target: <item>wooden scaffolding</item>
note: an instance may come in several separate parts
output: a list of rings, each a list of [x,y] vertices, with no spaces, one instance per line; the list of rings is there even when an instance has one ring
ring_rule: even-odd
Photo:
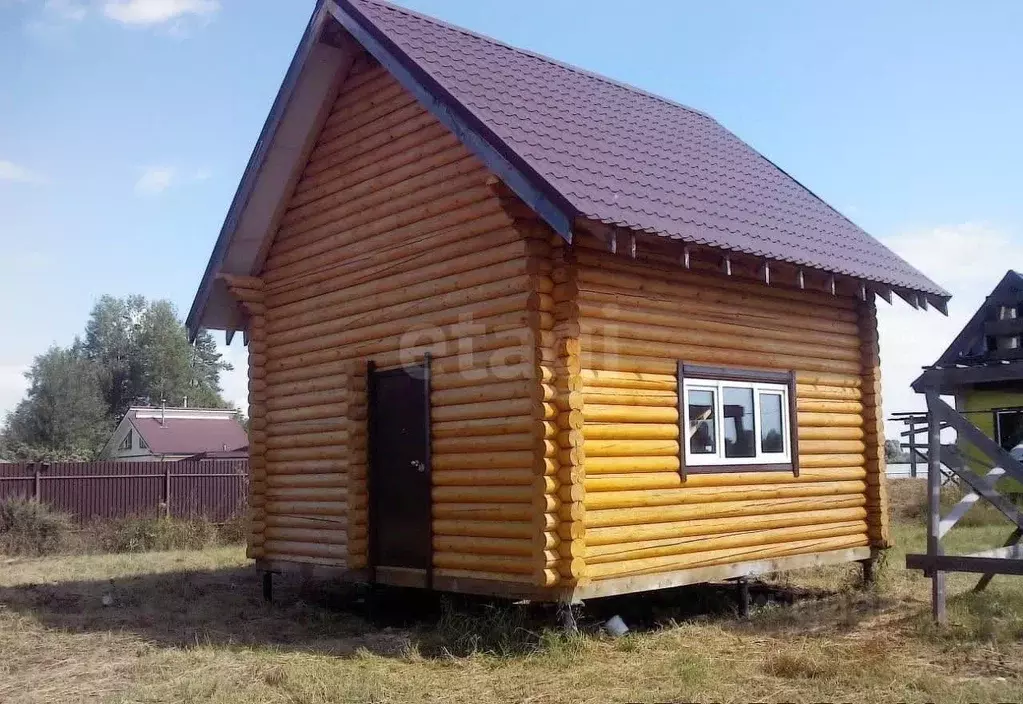
[[[927,441],[926,450],[916,450],[928,465],[928,537],[926,554],[907,554],[906,563],[907,569],[921,569],[932,579],[932,608],[934,619],[942,624],[946,619],[945,572],[977,573],[982,575],[973,591],[982,591],[995,575],[1023,575],[1023,512],[995,486],[1002,477],[1011,477],[1023,483],[1023,465],[972,423],[940,398],[941,384],[932,384],[924,389],[928,410],[926,415]],[[966,513],[982,499],[988,501],[1013,525],[1013,531],[1001,547],[967,555],[951,555],[944,552],[941,541]],[[967,492],[945,515],[941,515],[940,497],[943,473],[950,473]],[[946,427],[956,430],[958,448],[968,444],[973,450],[969,458],[954,446],[942,446],[941,433]]]

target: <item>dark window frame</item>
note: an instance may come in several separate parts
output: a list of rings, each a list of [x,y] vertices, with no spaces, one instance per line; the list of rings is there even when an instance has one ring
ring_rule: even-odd
[[[705,474],[751,472],[791,472],[795,477],[799,477],[798,450],[798,424],[796,404],[796,371],[784,371],[741,369],[689,364],[679,360],[677,364],[677,386],[680,471],[683,481],[691,474]],[[688,446],[684,407],[686,402],[684,384],[686,380],[703,380],[774,384],[787,386],[789,426],[789,462],[775,463],[686,465]]]
[[[993,431],[994,439],[999,445],[1005,449],[1002,444],[1003,440],[1001,436],[1001,427],[999,421],[999,414],[1003,413],[1014,412],[1023,414],[1023,406],[1010,406],[1008,407],[1000,407],[992,409]],[[1012,447],[1005,450],[1010,451]]]

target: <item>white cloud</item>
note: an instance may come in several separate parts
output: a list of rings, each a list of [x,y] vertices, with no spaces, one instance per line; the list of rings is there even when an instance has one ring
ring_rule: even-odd
[[[172,36],[179,37],[187,36],[190,27],[208,22],[220,8],[220,0],[91,0],[46,0],[37,4],[38,9],[26,22],[24,28],[28,35],[40,41],[56,45],[66,44],[70,37],[70,31],[73,26],[79,24],[93,13],[93,4],[107,18],[127,27],[162,27]]]
[[[241,335],[237,335],[230,346],[224,345],[222,332],[214,332],[220,337],[217,346],[225,361],[233,365],[233,370],[221,374],[220,383],[223,390],[223,397],[232,405],[242,409],[248,415],[248,349],[242,344]]]
[[[28,388],[28,381],[24,375],[29,369],[29,365],[0,365],[0,424],[9,412],[13,411],[15,407],[23,397]]]
[[[42,4],[38,13],[26,22],[24,30],[28,35],[38,40],[49,43],[59,43],[67,38],[67,34],[71,26],[81,22],[88,16],[88,6],[81,0],[47,0]]]
[[[1013,253],[1019,250],[1020,239],[1003,230],[981,223],[967,223],[907,234],[885,239],[884,243],[954,295],[946,318],[934,310],[918,311],[896,298],[893,307],[879,301],[879,324],[884,410],[886,414],[907,410],[922,410],[925,406],[923,398],[912,391],[910,384],[922,372],[922,367],[933,363],[947,347],[1013,263]],[[902,428],[889,422],[889,434]]]
[[[45,183],[45,177],[13,162],[5,160],[0,160],[0,181],[10,181],[24,183]]]
[[[109,0],[103,4],[103,14],[109,18],[126,25],[142,27],[160,25],[189,17],[207,18],[219,10],[219,0]]]
[[[151,166],[146,169],[136,183],[134,189],[136,194],[143,195],[156,195],[161,193],[168,189],[174,182],[176,172],[174,168],[162,166]]]
[[[209,180],[212,176],[212,171],[206,168],[198,168],[192,175],[192,180],[197,182],[201,182]]]

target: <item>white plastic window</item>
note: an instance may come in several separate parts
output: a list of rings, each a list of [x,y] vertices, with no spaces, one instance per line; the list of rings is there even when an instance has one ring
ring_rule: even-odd
[[[686,430],[685,449],[686,466],[748,465],[790,463],[791,459],[789,388],[780,384],[702,379],[688,379],[684,381],[683,426]]]

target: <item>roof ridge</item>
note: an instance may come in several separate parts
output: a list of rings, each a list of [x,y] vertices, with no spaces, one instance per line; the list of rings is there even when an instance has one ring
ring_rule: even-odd
[[[713,116],[706,112],[628,83],[531,50],[515,46],[486,34],[465,28],[425,14],[388,0],[352,0],[357,3],[371,4],[414,17],[420,20],[464,34],[530,57],[572,72],[586,76],[672,107],[682,109],[716,123],[720,124]]]

